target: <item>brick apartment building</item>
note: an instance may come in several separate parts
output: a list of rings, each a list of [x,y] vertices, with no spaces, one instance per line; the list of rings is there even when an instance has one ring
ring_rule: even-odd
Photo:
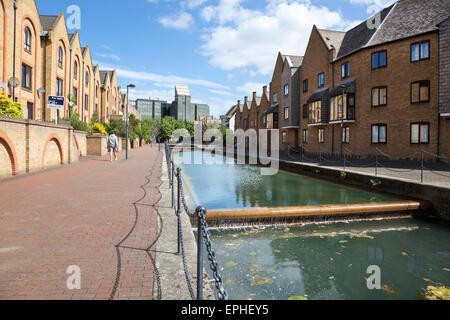
[[[106,121],[108,116],[117,115],[122,108],[122,102],[120,89],[117,85],[115,71],[110,72],[109,86],[102,87],[99,67],[92,64],[91,52],[89,46],[81,47],[81,42],[78,32],[68,33],[64,14],[54,15],[40,15],[35,0],[0,0],[0,72],[0,90],[23,105],[24,109],[23,115],[26,119],[53,121],[56,117],[56,111],[46,108],[48,94],[66,97],[64,112],[60,112],[59,117],[68,117],[69,109],[79,115],[80,119],[89,122],[94,112],[102,113],[101,120]],[[72,109],[69,98],[76,97],[76,104]]]
[[[450,2],[443,0],[401,0],[386,8],[370,19],[346,32],[322,30],[314,26],[303,58],[278,55],[270,89],[271,107],[263,113],[267,128],[279,128],[281,151],[286,151],[287,146],[302,147],[308,152],[339,156],[343,153],[363,156],[373,156],[380,151],[397,158],[411,157],[419,158],[422,150],[426,152],[426,157],[432,158],[431,154],[450,156],[450,148],[447,140],[450,136],[449,71],[450,64],[449,29],[448,24],[450,9]],[[274,121],[276,113],[279,121]]]

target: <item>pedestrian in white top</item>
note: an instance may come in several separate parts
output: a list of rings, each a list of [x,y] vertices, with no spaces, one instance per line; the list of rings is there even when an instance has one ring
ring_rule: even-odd
[[[110,154],[110,162],[113,162],[113,157],[115,161],[118,161],[117,153],[118,149],[118,141],[117,137],[114,132],[108,137],[108,151]]]

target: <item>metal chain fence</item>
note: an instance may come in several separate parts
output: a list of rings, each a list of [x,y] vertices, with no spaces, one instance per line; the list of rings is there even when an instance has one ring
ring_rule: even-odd
[[[228,300],[228,294],[224,287],[222,278],[218,271],[220,270],[215,252],[213,248],[208,224],[206,220],[207,212],[206,208],[200,207],[195,210],[190,210],[185,197],[183,186],[182,170],[179,168],[175,169],[172,152],[166,142],[165,147],[170,186],[172,190],[172,206],[175,211],[178,221],[178,254],[182,256],[184,270],[189,292],[192,300],[203,300],[203,255],[206,247],[208,259],[210,263],[210,267],[213,274],[218,300]],[[193,286],[187,263],[184,245],[183,233],[181,221],[181,216],[183,211],[191,218],[197,218],[198,228],[197,251],[197,294],[195,295]],[[175,177],[177,181],[177,195],[175,200]]]

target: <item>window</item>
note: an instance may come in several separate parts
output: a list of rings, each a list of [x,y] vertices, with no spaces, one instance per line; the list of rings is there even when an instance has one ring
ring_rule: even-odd
[[[380,68],[387,67],[387,51],[379,51],[381,52],[376,52],[372,54],[372,69],[376,69]]]
[[[324,73],[320,73],[318,76],[318,86],[319,88],[324,87],[325,83],[325,77]]]
[[[284,87],[284,94],[285,96],[289,95],[289,86],[287,83]]]
[[[428,102],[430,101],[430,81],[426,80],[424,81],[418,81],[411,84],[411,103],[415,103]]]
[[[430,58],[429,54],[430,46],[430,42],[428,41],[423,41],[425,42],[416,43],[411,45],[411,62],[414,62],[422,60],[426,60]]]
[[[411,144],[427,144],[430,142],[429,135],[429,124],[427,123],[415,123],[411,125]]]
[[[372,107],[385,106],[387,105],[387,87],[377,87],[372,89]]]
[[[89,86],[89,76],[90,76],[88,71],[86,71],[85,78],[85,82],[86,86]]]
[[[286,107],[284,109],[284,120],[288,120],[289,118],[289,109],[290,108]]]
[[[78,97],[78,89],[77,88],[73,88],[73,96],[77,101]],[[75,103],[77,103],[76,101]]]
[[[284,145],[287,141],[287,134],[288,133],[284,132],[282,134],[282,141]]]
[[[350,128],[348,127],[347,127],[343,128],[343,130],[342,134],[343,134],[342,138],[342,142],[345,144],[349,144],[350,142]]]
[[[303,106],[303,119],[308,119],[308,110],[309,112],[308,108],[308,105],[306,104],[304,105]]]
[[[85,110],[89,110],[89,96],[87,95],[85,95],[85,101],[84,106]]]
[[[58,78],[57,79],[57,90],[56,95],[61,97],[64,96],[63,89],[63,80]]]
[[[78,64],[76,60],[74,63],[74,79],[77,79],[78,77]]]
[[[318,142],[319,144],[323,144],[324,142],[324,129],[318,129]]]
[[[274,103],[277,102],[277,93],[274,93],[273,96],[273,101]]]
[[[350,76],[350,64],[351,63],[347,62],[343,64],[342,63],[341,70],[341,77],[342,79],[346,78]]]
[[[30,53],[31,51],[31,32],[29,28],[27,26],[24,31],[24,50]]]
[[[302,131],[302,140],[303,144],[308,144],[309,136],[308,129],[307,131],[306,129]]]
[[[354,94],[346,94],[343,96],[341,95],[331,98],[330,109],[330,121],[354,120],[355,120],[355,99]],[[341,102],[344,98],[344,103]]]
[[[61,47],[59,47],[58,54],[58,67],[61,68],[63,67],[63,51]]]
[[[32,68],[29,66],[25,64],[22,64],[22,88],[29,90],[32,90]]]
[[[321,101],[317,101],[312,103],[308,105],[309,111],[309,124],[312,124],[321,123],[322,119],[322,110],[321,105],[322,107],[322,103]]]
[[[307,92],[308,90],[308,80],[304,80],[303,83],[303,92]]]
[[[372,144],[386,144],[387,142],[387,126],[383,124],[375,124],[377,125],[372,125]]]

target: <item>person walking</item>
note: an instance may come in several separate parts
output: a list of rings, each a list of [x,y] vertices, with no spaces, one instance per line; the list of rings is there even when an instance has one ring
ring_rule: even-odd
[[[110,136],[108,138],[108,151],[110,154],[110,162],[113,162],[113,159],[114,157],[114,161],[118,161],[117,150],[118,152],[118,139],[114,132],[112,132]]]

